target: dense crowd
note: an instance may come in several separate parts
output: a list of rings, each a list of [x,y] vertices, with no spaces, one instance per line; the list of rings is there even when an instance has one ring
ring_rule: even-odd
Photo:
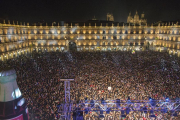
[[[180,58],[170,55],[166,52],[159,52],[151,51],[137,52],[133,54],[129,51],[120,51],[116,52],[62,52],[40,53],[33,53],[32,57],[23,56],[13,59],[6,61],[6,64],[2,62],[1,67],[8,65],[12,66],[17,72],[17,82],[20,89],[24,97],[27,101],[30,114],[30,119],[35,120],[51,120],[60,118],[60,114],[58,111],[57,105],[64,102],[64,83],[60,81],[60,78],[74,78],[75,82],[71,82],[71,100],[77,102],[84,100],[87,96],[87,99],[99,100],[103,98],[106,100],[116,100],[114,99],[127,100],[129,96],[130,100],[148,100],[150,96],[153,99],[158,99],[165,100],[167,97],[171,100],[176,100],[180,98],[180,71],[179,66],[180,62]],[[135,112],[128,116],[138,120],[142,118],[142,116]],[[108,87],[111,87],[111,90],[108,90]],[[166,118],[168,114],[162,117]]]

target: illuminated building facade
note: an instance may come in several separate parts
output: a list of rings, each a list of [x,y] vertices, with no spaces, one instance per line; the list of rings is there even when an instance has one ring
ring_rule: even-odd
[[[150,45],[150,47],[154,46],[153,49],[156,50],[162,50],[166,48],[173,54],[180,56],[180,26],[177,24],[169,25],[147,26],[148,25],[142,26],[143,25],[137,26],[133,26],[116,23],[112,22],[104,23],[93,21],[95,22],[85,23],[81,25],[77,23],[75,24],[72,23],[61,26],[57,23],[57,25],[52,24],[51,26],[45,25],[46,26],[41,25],[37,26],[38,25],[30,26],[28,22],[26,25],[21,23],[20,24],[10,24],[10,22],[6,23],[5,24],[5,20],[4,23],[0,24],[0,60],[4,61],[4,60],[12,58],[22,54],[29,54],[35,51],[39,52],[50,51],[54,51],[69,50],[70,43],[75,43],[78,51],[84,50],[89,51],[100,50],[105,51],[112,50],[110,51],[125,50],[145,50],[145,46]]]

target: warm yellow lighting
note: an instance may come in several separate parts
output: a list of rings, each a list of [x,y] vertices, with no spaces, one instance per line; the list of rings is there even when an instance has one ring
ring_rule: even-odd
[[[87,33],[86,32],[86,30],[83,30],[83,34]]]
[[[94,33],[97,34],[97,30],[94,30]]]

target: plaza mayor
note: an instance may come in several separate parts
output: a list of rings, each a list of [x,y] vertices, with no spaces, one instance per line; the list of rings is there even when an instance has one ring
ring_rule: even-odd
[[[0,27],[0,119],[3,120],[180,120],[180,40],[180,25],[179,21],[160,21],[149,23],[146,17],[146,12],[139,12],[136,10],[127,14],[125,22],[116,22],[116,18],[112,13],[108,13],[104,16],[104,20],[97,19],[95,16],[88,20],[79,22],[71,21],[48,22],[42,21],[33,23],[9,20],[5,19],[1,20]]]

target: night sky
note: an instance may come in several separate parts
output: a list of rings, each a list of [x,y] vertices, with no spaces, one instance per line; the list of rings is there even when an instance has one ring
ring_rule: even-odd
[[[139,15],[144,11],[145,15],[145,19],[146,17],[149,23],[155,22],[161,20],[168,21],[172,21],[180,19],[180,0],[0,0],[0,18],[5,18],[11,20],[17,20],[20,22],[38,22],[43,20],[47,22],[58,21],[86,21],[93,18],[94,16],[99,20],[104,20],[106,19],[106,15],[108,12],[113,14],[116,22],[126,22],[128,14],[129,14],[130,10],[133,16],[134,15],[136,10],[138,11]]]

